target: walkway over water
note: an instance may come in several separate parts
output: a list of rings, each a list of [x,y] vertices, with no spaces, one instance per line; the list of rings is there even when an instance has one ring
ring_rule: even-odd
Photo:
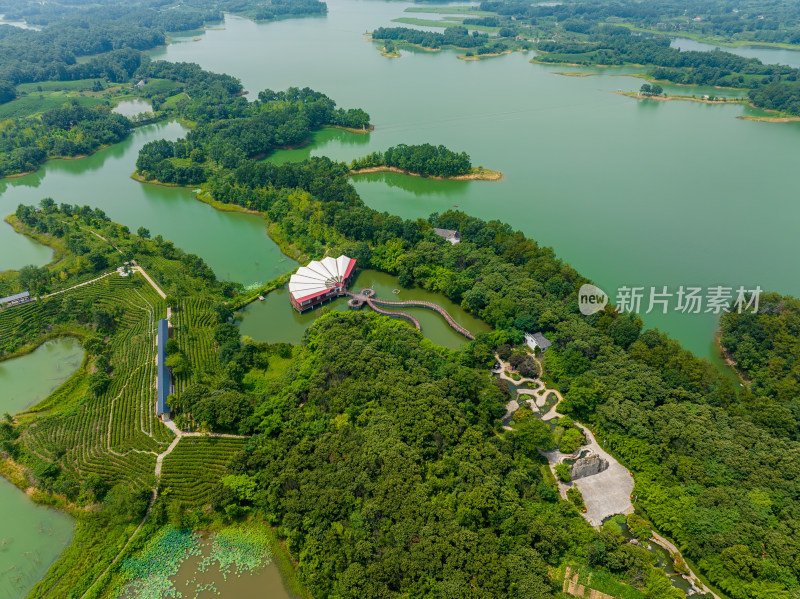
[[[419,320],[412,315],[404,312],[383,310],[378,306],[403,307],[420,307],[432,310],[440,314],[450,326],[457,332],[470,340],[474,340],[475,336],[468,330],[456,322],[446,310],[435,303],[418,300],[393,301],[376,299],[374,289],[366,288],[357,293],[345,292],[349,298],[348,306],[353,309],[357,309],[366,304],[377,313],[407,319],[420,331],[421,327]]]

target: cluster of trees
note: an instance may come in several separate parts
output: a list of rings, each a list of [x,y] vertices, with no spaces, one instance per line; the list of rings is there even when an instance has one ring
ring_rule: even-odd
[[[784,420],[800,422],[800,299],[769,293],[761,296],[758,314],[733,312],[724,314],[721,319],[721,344],[725,352],[734,360],[736,369],[740,371],[748,382],[749,391],[756,396],[755,402],[762,405],[766,401],[776,402],[790,413],[785,413]],[[792,423],[792,438],[798,438],[799,428]],[[768,404],[770,412],[774,412],[777,406]]]
[[[402,42],[419,45],[426,48],[437,49],[447,46],[469,49],[475,49],[486,45],[492,41],[488,34],[475,31],[471,33],[464,26],[447,27],[444,32],[432,32],[419,29],[404,27],[379,27],[372,32],[372,38],[376,40],[390,40],[396,42]],[[497,41],[501,45],[505,48],[503,41]]]
[[[254,8],[243,12],[247,15],[257,20],[268,20],[293,16],[318,15],[323,15],[327,13],[327,4],[318,0],[271,0],[268,4],[264,5],[259,4]]]
[[[473,169],[469,155],[464,152],[457,153],[442,145],[436,146],[431,144],[411,145],[401,144],[389,148],[383,152],[375,152],[361,158],[353,160],[350,166],[352,170],[384,166],[397,168],[412,173],[431,176],[450,177],[467,174]]]
[[[0,177],[35,170],[45,160],[52,157],[85,155],[93,152],[102,146],[122,141],[129,133],[132,124],[126,117],[112,112],[109,107],[102,106],[92,107],[84,107],[73,101],[69,101],[62,107],[46,111],[39,117],[32,117],[4,122],[0,142]]]
[[[800,115],[800,81],[794,82],[772,82],[749,91],[749,96],[754,105],[769,110],[776,110],[795,115]]]
[[[651,96],[659,96],[663,94],[663,87],[658,84],[652,84],[646,83],[641,86],[640,91],[640,95]]]
[[[717,49],[710,51],[682,51],[670,46],[670,39],[664,36],[636,34],[627,28],[600,24],[591,26],[588,31],[588,42],[548,40],[539,43],[538,48],[549,54],[536,58],[546,62],[564,62],[566,56],[581,64],[602,64],[607,65],[636,64],[651,65],[657,68],[650,71],[656,78],[672,80],[678,83],[690,83],[739,87],[748,87],[755,81],[778,79],[795,74],[796,70],[784,65],[766,65],[756,58],[747,58]]]
[[[160,140],[148,143],[142,149],[137,159],[137,170],[144,178],[179,184],[201,183],[206,180],[210,166],[217,164],[226,169],[233,169],[256,157],[262,157],[276,148],[296,145],[306,142],[312,130],[325,126],[367,127],[369,123],[369,115],[360,109],[337,109],[335,102],[323,94],[310,89],[291,88],[285,92],[261,91],[256,101],[249,103],[231,94],[229,89],[227,95],[210,97],[204,101],[206,107],[220,106],[226,112],[235,111],[237,117],[205,122],[190,132],[185,138],[174,142]]]
[[[0,277],[0,295],[5,296],[25,289],[38,296],[68,286],[80,280],[92,277],[121,262],[136,259],[158,277],[163,288],[174,288],[178,295],[187,295],[192,287],[197,288],[199,284],[223,295],[232,295],[236,290],[237,284],[217,281],[215,273],[200,257],[175,247],[173,243],[157,234],[151,241],[149,231],[140,227],[138,236],[130,234],[127,228],[114,224],[101,209],[65,204],[56,205],[52,199],[44,198],[38,207],[19,205],[14,216],[29,232],[41,235],[45,239],[50,238],[67,253],[67,257],[61,257],[53,264],[41,267],[26,266],[6,277]],[[180,265],[181,272],[165,273],[161,269],[164,260]],[[99,326],[112,325],[102,315],[94,320]],[[177,279],[191,278],[191,284],[178,285]],[[98,231],[113,243],[104,241],[90,231]],[[84,311],[91,317],[95,312],[89,304]],[[120,248],[121,254],[113,246]]]

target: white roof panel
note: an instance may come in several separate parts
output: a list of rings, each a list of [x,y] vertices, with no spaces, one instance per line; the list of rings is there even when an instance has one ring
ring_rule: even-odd
[[[348,256],[341,256],[337,258],[327,257],[320,261],[312,261],[306,266],[300,268],[290,277],[289,288],[291,294],[296,299],[323,292],[331,288],[330,279],[341,281],[352,261]]]
[[[321,260],[321,265],[330,273],[331,277],[338,278],[342,278],[338,271],[337,264],[337,260],[329,256]]]

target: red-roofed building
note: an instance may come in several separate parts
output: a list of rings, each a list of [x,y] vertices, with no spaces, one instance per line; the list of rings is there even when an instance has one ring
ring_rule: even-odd
[[[354,275],[356,260],[343,255],[337,258],[327,257],[320,261],[313,261],[306,266],[301,268],[291,277],[289,282],[290,300],[294,308],[300,312],[316,307],[324,302],[344,294]]]

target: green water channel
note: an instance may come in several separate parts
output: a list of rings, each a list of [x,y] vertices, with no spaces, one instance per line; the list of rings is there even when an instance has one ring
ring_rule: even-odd
[[[240,332],[258,341],[273,343],[284,342],[297,344],[301,341],[305,331],[321,314],[321,308],[299,313],[291,307],[287,286],[269,294],[264,301],[254,302],[241,311]],[[443,295],[417,288],[411,289],[401,288],[396,277],[378,271],[366,270],[360,272],[349,288],[352,292],[368,287],[375,289],[377,298],[389,301],[420,300],[436,303],[442,307],[461,325],[474,334],[491,330],[489,326],[466,312]],[[420,320],[423,335],[438,344],[455,349],[460,347],[468,340],[454,331],[439,314],[424,308],[405,308],[383,307],[387,310],[407,312]],[[346,299],[341,297],[325,305],[331,309],[341,311],[349,310]],[[365,305],[361,310],[370,310]]]
[[[139,150],[146,142],[162,138],[177,139],[187,132],[178,122],[165,122],[137,128],[127,140],[80,160],[51,160],[36,172],[22,177],[0,180],[0,214],[12,214],[19,204],[37,204],[42,198],[51,197],[58,203],[89,205],[103,209],[109,217],[135,231],[141,226],[148,228],[153,236],[160,234],[184,250],[202,256],[220,278],[250,284],[269,280],[296,267],[295,263],[283,255],[267,234],[265,220],[257,215],[219,211],[198,201],[192,189],[139,183],[131,178]],[[52,251],[14,233],[9,225],[3,222],[0,226],[0,270],[20,267],[27,264],[44,264],[52,257]]]
[[[73,520],[64,513],[36,505],[22,492],[0,476],[0,505],[3,509],[3,516],[0,520],[0,599],[15,599],[25,596],[27,592],[44,574],[49,566],[69,543],[72,536]],[[14,414],[39,402],[61,384],[81,366],[84,353],[78,342],[70,338],[62,338],[43,344],[30,354],[0,363],[0,414]]]
[[[72,539],[73,520],[64,513],[34,504],[26,495],[5,479],[0,476],[0,504],[3,509],[4,516],[0,521],[0,599],[17,599],[25,596],[38,580],[42,578],[50,565]]]
[[[765,64],[778,64],[787,65],[796,68],[800,67],[800,52],[783,48],[759,46],[755,45],[751,46],[722,46],[704,42],[700,42],[687,38],[674,38],[670,45],[681,50],[696,51],[711,51],[718,49],[748,58],[757,58]]]
[[[84,351],[77,341],[71,338],[61,338],[45,343],[29,354],[18,358],[0,362],[0,415],[8,413],[13,415],[34,405],[44,399],[76,371],[83,361]]]

